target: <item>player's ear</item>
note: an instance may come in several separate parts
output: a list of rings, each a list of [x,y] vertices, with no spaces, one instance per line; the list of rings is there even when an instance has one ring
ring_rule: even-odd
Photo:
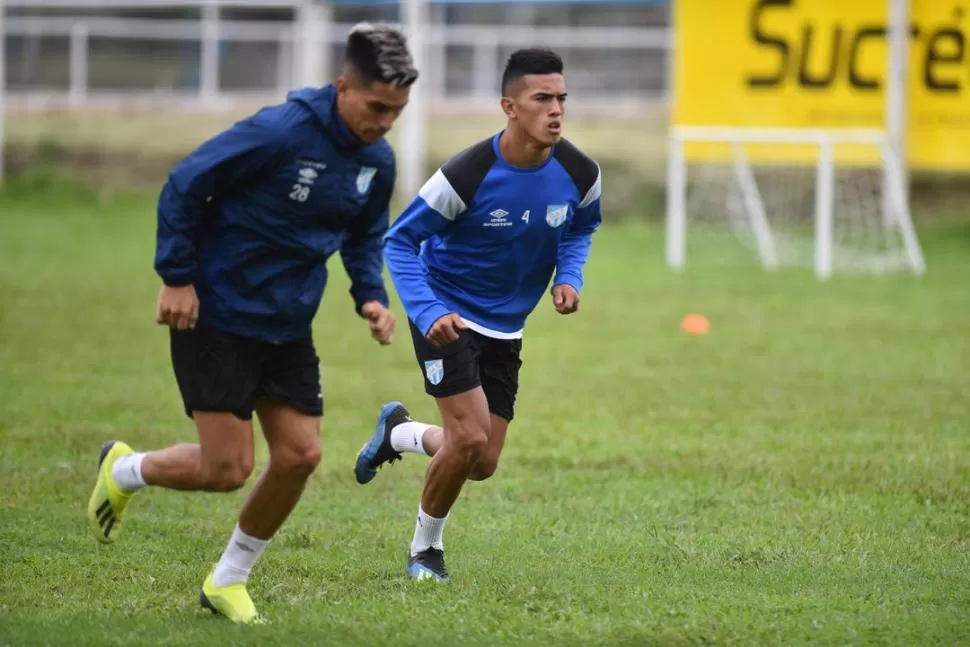
[[[337,77],[334,84],[337,90],[338,94],[344,94],[347,90],[349,86],[346,76],[342,74]]]
[[[515,119],[514,107],[514,103],[512,99],[507,97],[502,97],[501,102],[501,106],[503,111],[507,118],[511,119]]]

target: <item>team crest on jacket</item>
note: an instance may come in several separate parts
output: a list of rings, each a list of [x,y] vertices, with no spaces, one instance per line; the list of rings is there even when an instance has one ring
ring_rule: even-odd
[[[442,359],[438,359],[434,360],[429,360],[424,362],[426,376],[429,382],[433,385],[438,385],[442,381],[444,372]]]
[[[359,193],[363,194],[367,193],[371,185],[371,183],[377,171],[376,167],[362,167],[359,172],[356,179],[356,186]]]
[[[547,205],[546,213],[546,222],[553,228],[559,227],[567,218],[569,206],[568,204]]]

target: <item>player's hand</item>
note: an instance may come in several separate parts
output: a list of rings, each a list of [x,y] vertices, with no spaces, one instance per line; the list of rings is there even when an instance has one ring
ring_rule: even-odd
[[[388,345],[392,342],[396,323],[396,318],[392,312],[381,303],[377,301],[371,301],[364,304],[361,308],[361,313],[364,318],[368,319],[371,336],[382,345]]]
[[[467,329],[467,325],[463,322],[459,315],[451,313],[436,320],[426,336],[429,342],[434,346],[439,347],[459,340],[460,336],[458,330]]]
[[[567,284],[560,284],[553,287],[552,293],[554,305],[557,311],[561,314],[566,315],[574,313],[578,310],[580,301],[579,296],[575,289],[571,286]]]
[[[156,324],[167,325],[176,330],[195,329],[199,314],[199,300],[193,285],[175,287],[163,285],[159,293],[156,310]]]

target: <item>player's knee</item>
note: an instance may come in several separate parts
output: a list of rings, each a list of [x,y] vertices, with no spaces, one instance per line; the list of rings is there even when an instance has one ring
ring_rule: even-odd
[[[236,460],[221,460],[208,462],[203,469],[203,477],[206,490],[219,492],[229,492],[237,490],[243,487],[252,471],[253,467],[251,459],[240,459]]]
[[[314,471],[319,464],[322,454],[319,442],[312,442],[304,444],[297,444],[281,447],[276,454],[271,456],[271,460],[280,471],[296,476],[307,477]]]
[[[476,481],[483,481],[488,479],[494,475],[498,466],[498,457],[482,454],[479,458],[469,476],[470,479]]]
[[[490,419],[487,412],[483,407],[481,412],[474,402],[451,400],[442,406],[443,422],[446,445],[471,469],[488,446]]]
[[[470,464],[476,463],[488,445],[487,428],[475,422],[467,420],[456,424],[452,428],[451,439],[454,449]]]

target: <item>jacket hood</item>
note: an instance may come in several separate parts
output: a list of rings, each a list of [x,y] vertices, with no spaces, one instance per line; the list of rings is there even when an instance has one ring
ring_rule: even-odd
[[[287,95],[287,101],[300,103],[307,107],[314,115],[325,131],[342,147],[355,148],[368,145],[353,133],[339,114],[336,107],[337,89],[332,83],[320,88],[303,88],[291,91]]]

